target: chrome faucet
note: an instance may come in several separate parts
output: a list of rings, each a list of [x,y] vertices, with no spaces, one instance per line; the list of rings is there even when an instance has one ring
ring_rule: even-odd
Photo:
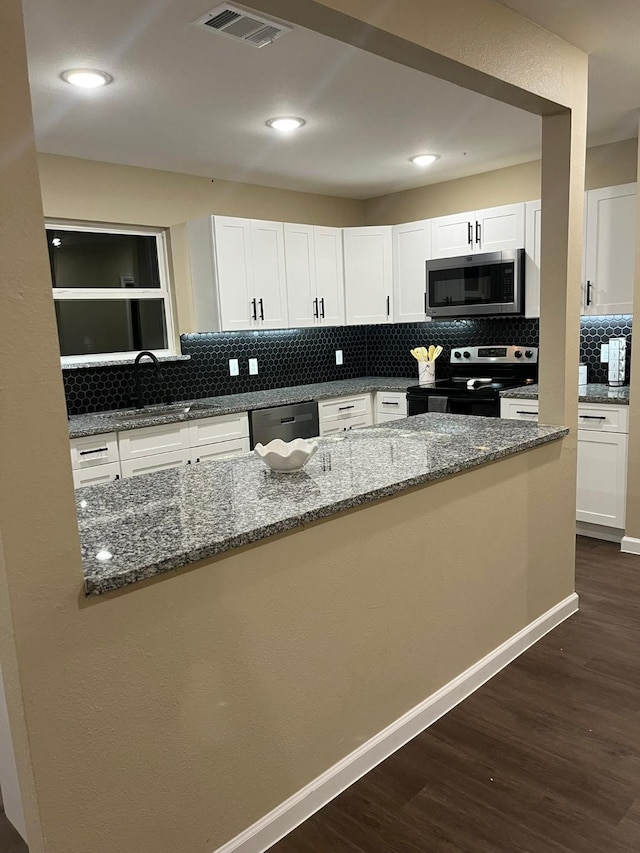
[[[148,351],[141,351],[136,357],[134,363],[135,392],[136,396],[136,409],[144,409],[144,397],[142,387],[140,367],[143,358],[148,357],[155,365],[156,378],[159,384],[163,385],[163,376],[159,361],[153,353]],[[168,396],[165,396],[165,402],[168,403],[172,402]]]

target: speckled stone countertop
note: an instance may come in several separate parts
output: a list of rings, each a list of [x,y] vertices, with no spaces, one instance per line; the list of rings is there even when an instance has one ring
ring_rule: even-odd
[[[148,417],[141,417],[141,413],[132,409],[71,416],[69,420],[69,436],[74,438],[159,425],[219,415],[231,414],[270,407],[378,391],[392,391],[405,392],[408,386],[416,383],[416,378],[390,377],[366,377],[239,394],[200,399],[182,404],[173,404],[170,411],[161,406],[149,406],[143,411],[148,412]]]
[[[253,453],[145,475],[76,490],[78,516],[87,595],[96,595],[130,584],[375,500],[563,437],[568,429],[513,420],[428,413],[319,440],[319,450],[301,473],[274,474]]]
[[[123,359],[93,360],[89,358],[80,362],[68,362],[61,358],[61,367],[63,371],[78,370],[93,368],[129,366],[133,366],[136,358],[132,357]],[[191,360],[191,355],[173,355],[169,356],[157,356],[159,362],[174,362],[187,361]],[[144,364],[150,363],[145,359]]]
[[[605,384],[592,383],[585,386],[578,386],[579,402],[600,404],[605,403],[628,405],[629,401],[629,386],[611,387]],[[500,397],[523,399],[538,399],[539,385],[531,385],[502,392]]]

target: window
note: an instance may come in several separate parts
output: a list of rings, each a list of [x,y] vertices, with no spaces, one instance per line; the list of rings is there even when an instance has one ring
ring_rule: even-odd
[[[65,364],[94,360],[125,359],[144,349],[154,351],[158,355],[175,355],[172,316],[167,270],[166,246],[164,233],[150,230],[47,223],[46,232],[61,355]]]

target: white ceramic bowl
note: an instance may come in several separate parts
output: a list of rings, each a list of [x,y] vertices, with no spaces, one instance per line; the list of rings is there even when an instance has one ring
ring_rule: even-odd
[[[300,471],[318,449],[318,443],[299,438],[289,442],[278,439],[274,439],[266,445],[259,443],[254,447],[254,453],[260,457],[265,464],[275,472],[288,473]]]

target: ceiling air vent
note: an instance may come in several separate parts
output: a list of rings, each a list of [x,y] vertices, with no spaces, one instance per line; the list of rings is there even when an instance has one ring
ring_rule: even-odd
[[[256,47],[262,47],[273,42],[277,38],[291,31],[291,28],[273,20],[247,12],[229,3],[225,3],[198,19],[195,23],[206,28]]]

